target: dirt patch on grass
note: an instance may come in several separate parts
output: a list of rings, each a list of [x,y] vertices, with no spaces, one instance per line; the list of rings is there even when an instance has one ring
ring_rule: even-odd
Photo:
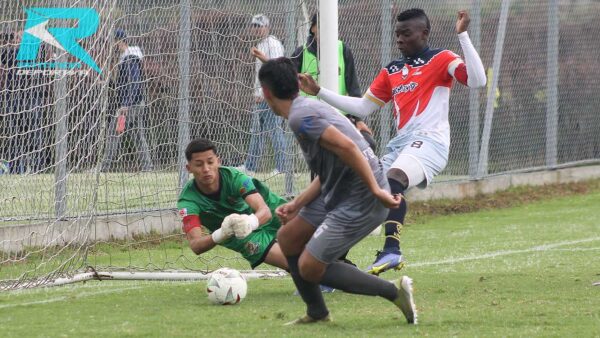
[[[576,195],[581,195],[600,191],[600,179],[571,183],[546,185],[540,186],[525,186],[513,188],[492,194],[485,195],[481,194],[474,197],[457,200],[443,199],[430,201],[416,202],[409,202],[409,207],[406,221],[407,225],[422,223],[431,217],[472,212],[484,210],[507,208],[523,205],[534,202]]]

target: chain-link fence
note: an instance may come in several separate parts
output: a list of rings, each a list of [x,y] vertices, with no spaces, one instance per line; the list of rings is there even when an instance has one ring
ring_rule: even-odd
[[[286,126],[278,121],[266,123],[255,98],[255,61],[249,50],[264,38],[252,24],[252,16],[261,13],[269,19],[269,33],[281,42],[285,55],[289,56],[308,39],[311,16],[319,8],[316,0],[281,1],[211,0],[47,1],[20,0],[0,3],[1,58],[0,113],[0,225],[44,223],[50,229],[57,222],[86,220],[87,232],[93,231],[94,216],[120,213],[131,214],[174,208],[179,187],[188,179],[183,151],[190,138],[207,137],[217,143],[224,166],[248,166],[248,157],[255,159],[255,175],[280,194],[294,194],[304,188],[311,177]],[[480,1],[433,1],[339,0],[339,36],[352,51],[361,92],[365,91],[381,68],[399,56],[393,34],[396,13],[412,7],[423,7],[432,22],[430,46],[446,48],[462,54],[455,31],[456,11],[467,8],[471,15],[469,34],[488,71],[488,89],[472,90],[455,84],[450,99],[451,150],[449,164],[436,181],[478,179],[520,170],[537,170],[600,160],[600,99],[596,92],[600,76],[596,52],[600,46],[600,3],[588,0]],[[395,132],[389,105],[367,119],[381,150]],[[95,70],[72,45],[80,45],[100,70]],[[128,110],[125,123],[118,118],[125,106]],[[282,156],[286,164],[284,170],[276,170]],[[81,30],[65,33],[74,26],[78,19]],[[73,12],[74,8],[91,8],[92,12]],[[253,137],[260,148],[250,150]],[[93,28],[94,14],[99,23]]]

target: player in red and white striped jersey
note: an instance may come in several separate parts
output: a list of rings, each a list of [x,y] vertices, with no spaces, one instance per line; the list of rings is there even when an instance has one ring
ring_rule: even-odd
[[[450,141],[450,129],[448,119],[450,90],[454,80],[471,88],[483,87],[486,83],[486,76],[482,62],[469,37],[467,31],[470,20],[467,11],[459,10],[456,25],[456,32],[464,55],[464,59],[450,50],[429,48],[428,40],[431,27],[428,17],[422,9],[410,9],[398,14],[395,28],[396,42],[402,54],[401,58],[392,62],[382,69],[362,98],[342,96],[319,86],[312,78],[303,74],[299,75],[302,90],[310,94],[316,95],[335,107],[363,118],[391,101],[393,105],[394,123],[397,130],[396,136],[387,144],[385,154],[381,159],[393,193],[401,194],[414,185],[424,189],[433,177],[443,170],[447,164]],[[393,268],[401,269],[403,259],[400,249],[399,234],[406,212],[406,202],[404,198],[399,209],[391,209],[385,224],[386,238],[383,251],[378,252],[375,262],[367,269],[375,275]]]

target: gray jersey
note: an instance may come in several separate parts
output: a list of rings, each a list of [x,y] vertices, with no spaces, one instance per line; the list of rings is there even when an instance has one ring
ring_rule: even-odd
[[[345,117],[326,104],[314,99],[306,98],[301,96],[293,100],[288,119],[289,125],[295,136],[300,146],[309,168],[320,177],[321,185],[321,193],[327,209],[331,210],[342,200],[351,195],[351,191],[366,189],[365,184],[351,168],[344,164],[338,156],[322,147],[319,142],[322,133],[330,126],[334,126],[342,133],[353,140],[368,161],[375,177],[382,187],[387,185],[380,163],[367,142],[351,122]]]

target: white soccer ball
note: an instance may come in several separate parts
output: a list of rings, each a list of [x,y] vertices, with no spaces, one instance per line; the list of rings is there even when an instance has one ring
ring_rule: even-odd
[[[245,297],[247,293],[247,282],[241,273],[235,269],[227,268],[222,268],[213,272],[210,278],[208,279],[206,291],[209,299],[212,303],[220,305],[232,305],[240,303]]]

